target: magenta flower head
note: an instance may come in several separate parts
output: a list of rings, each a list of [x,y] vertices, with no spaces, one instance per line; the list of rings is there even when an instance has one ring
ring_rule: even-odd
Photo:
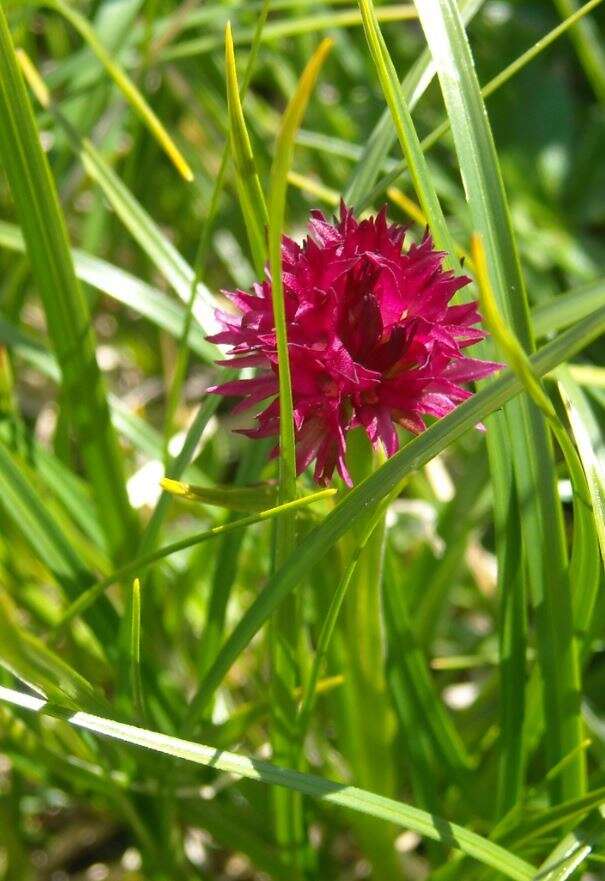
[[[315,480],[326,485],[336,468],[345,482],[351,483],[345,460],[348,431],[361,426],[374,446],[381,442],[390,457],[398,448],[397,425],[417,434],[425,429],[424,417],[443,417],[472,394],[459,384],[487,377],[501,365],[464,356],[464,349],[484,338],[476,303],[449,305],[454,294],[471,280],[442,269],[444,254],[435,250],[430,235],[402,252],[405,228],[387,222],[385,208],[375,217],[359,222],[342,202],[339,219],[330,224],[320,211],[312,211],[308,235],[300,246],[285,236],[282,245],[283,280],[299,474],[315,459]],[[210,341],[231,346],[230,359],[219,363],[233,367],[258,367],[255,377],[228,382],[210,389],[214,393],[244,397],[235,410],[243,410],[264,402],[255,427],[242,432],[253,438],[279,435],[278,364],[270,278],[253,286],[253,292],[225,292],[240,314],[217,313],[222,329]]]

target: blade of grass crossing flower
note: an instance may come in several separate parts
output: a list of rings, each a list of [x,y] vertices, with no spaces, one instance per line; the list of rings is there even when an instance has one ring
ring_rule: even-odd
[[[269,206],[269,255],[272,283],[272,294],[279,366],[280,428],[280,481],[281,501],[296,495],[296,459],[294,435],[292,396],[281,259],[281,240],[285,217],[287,178],[292,158],[295,137],[319,72],[332,46],[331,40],[324,40],[311,58],[301,77],[296,91],[285,112],[275,146],[275,157],[271,168]]]
[[[282,271],[281,242],[285,219],[288,174],[292,161],[295,137],[320,70],[332,46],[331,40],[324,40],[308,62],[284,114],[276,140],[274,159],[271,168],[268,207],[268,244],[272,289],[272,300],[278,360],[279,402],[279,502],[284,503],[296,497],[296,458],[291,380]],[[290,696],[299,683],[300,618],[295,597],[278,611],[270,631],[272,707],[271,743],[275,760],[297,767],[302,758],[299,739],[292,725],[297,707]],[[299,795],[277,789],[273,793],[273,803],[276,840],[285,850],[284,859],[298,870],[310,869],[310,851],[306,846],[302,802]],[[295,549],[295,518],[287,515],[276,526],[274,534],[273,569],[278,569]]]
[[[280,603],[300,582],[311,568],[319,563],[337,540],[374,506],[378,504],[410,473],[419,469],[453,442],[519,393],[523,387],[515,375],[508,371],[432,425],[420,436],[412,440],[369,477],[353,489],[324,521],[307,535],[276,574],[272,577],[262,593],[246,612],[225,643],[191,701],[186,722],[187,730],[192,731],[228,670]],[[530,358],[537,375],[542,376],[575,354],[605,331],[605,307],[563,333]]]
[[[535,609],[546,728],[546,747],[549,764],[554,764],[578,745],[582,738],[581,723],[577,699],[578,667],[574,660],[573,625],[561,502],[558,496],[552,444],[542,412],[525,397],[505,408],[524,540],[523,551],[527,567],[529,591]],[[494,142],[482,99],[467,38],[454,3],[450,0],[424,0],[416,7],[435,62],[451,126],[466,194],[474,226],[483,238],[491,280],[498,305],[522,346],[530,352],[534,348],[527,301]],[[581,795],[584,785],[583,763],[579,757],[577,762],[567,768],[555,787],[566,798]],[[546,546],[551,550],[548,557],[542,552]]]
[[[43,301],[49,332],[61,369],[65,402],[79,438],[82,457],[93,488],[101,522],[113,555],[117,559],[127,553],[137,529],[126,493],[121,456],[110,420],[104,383],[95,358],[95,343],[87,304],[74,272],[64,219],[61,211],[54,181],[40,143],[31,106],[16,59],[4,13],[0,9],[0,152],[20,219],[34,277]]]
[[[61,0],[48,0],[47,5],[62,15],[76,30],[92,50],[116,85],[163,149],[183,178],[189,182],[193,180],[193,172],[161,122],[136,86],[115,61],[100,40],[86,18],[71,6]]]
[[[260,782],[286,787],[320,800],[326,804],[343,807],[411,829],[422,835],[460,850],[517,881],[531,881],[535,874],[535,867],[505,849],[460,826],[403,803],[377,795],[356,787],[343,785],[315,776],[276,766],[269,763],[140,728],[85,712],[77,712],[4,687],[0,687],[0,700],[33,712],[50,714],[66,720],[72,725],[110,738]]]
[[[257,274],[262,277],[266,260],[265,230],[268,223],[267,208],[256,165],[250,139],[245,122],[238,83],[231,26],[228,22],[225,31],[225,57],[230,140],[232,155],[236,173],[236,180],[251,249]]]
[[[410,172],[414,188],[430,227],[436,246],[447,253],[446,261],[452,268],[455,263],[455,246],[448,229],[441,209],[409,110],[404,99],[397,75],[380,30],[372,0],[359,0],[365,34],[376,68],[379,80],[392,117],[395,129]]]

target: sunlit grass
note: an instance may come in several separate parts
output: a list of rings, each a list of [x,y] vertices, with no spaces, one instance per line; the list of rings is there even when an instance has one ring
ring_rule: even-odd
[[[605,770],[603,633],[605,534],[605,327],[604,22],[599,0],[522,4],[418,0],[417,4],[296,0],[186,3],[121,1],[76,6],[53,0],[0,11],[0,879],[343,879],[595,879],[601,877]],[[280,241],[283,232],[299,240],[312,207],[337,205],[342,195],[359,211],[376,212],[386,200],[391,218],[409,225],[408,240],[419,242],[427,224],[453,272],[470,274],[491,336],[472,355],[503,360],[512,368],[479,385],[476,394],[415,439],[401,432],[401,450],[388,460],[351,448],[357,486],[316,490],[310,469],[298,477]],[[221,291],[250,286],[266,264],[272,275],[280,387],[281,437],[254,442],[236,432],[252,419],[205,389],[238,376],[215,366],[226,350],[206,340],[218,327],[214,309],[230,308]]]

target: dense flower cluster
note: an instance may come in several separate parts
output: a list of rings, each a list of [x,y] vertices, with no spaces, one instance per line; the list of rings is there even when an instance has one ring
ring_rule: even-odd
[[[361,222],[341,203],[340,217],[330,224],[319,210],[312,212],[308,235],[301,246],[285,236],[282,244],[283,278],[299,474],[315,459],[315,480],[327,484],[336,467],[344,481],[351,483],[345,461],[347,431],[360,425],[374,446],[381,441],[388,456],[398,450],[397,425],[417,434],[425,429],[424,416],[443,417],[471,394],[459,384],[483,378],[498,368],[498,364],[466,357],[462,350],[484,338],[476,303],[449,305],[453,295],[470,281],[442,269],[443,254],[435,250],[430,235],[403,253],[404,228],[387,222],[386,210]],[[218,313],[222,329],[211,341],[232,346],[228,366],[259,368],[254,378],[237,380],[212,388],[211,392],[244,397],[237,407],[239,411],[271,399],[257,417],[257,426],[244,432],[253,438],[279,435],[278,368],[270,279],[253,286],[253,292],[226,292],[239,314]]]

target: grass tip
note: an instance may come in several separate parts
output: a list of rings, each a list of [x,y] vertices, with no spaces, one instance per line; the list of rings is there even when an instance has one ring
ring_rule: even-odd
[[[189,491],[189,485],[180,481],[165,477],[160,479],[160,485],[163,490],[177,496],[186,496]]]

